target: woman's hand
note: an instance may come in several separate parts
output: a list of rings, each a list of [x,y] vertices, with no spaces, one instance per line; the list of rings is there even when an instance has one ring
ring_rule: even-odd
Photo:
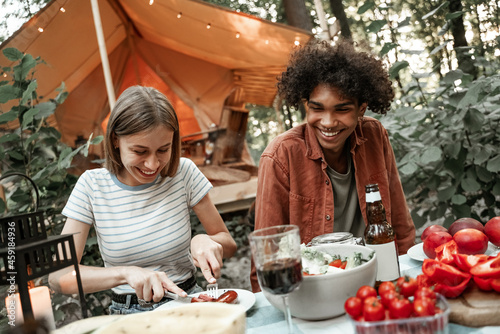
[[[164,272],[159,272],[141,268],[139,267],[132,266],[130,267],[119,267],[125,281],[134,289],[136,294],[139,299],[143,299],[146,301],[151,301],[158,302],[163,298],[165,289],[184,297],[188,294],[181,289],[172,281],[168,277]]]
[[[217,278],[221,277],[221,271],[223,255],[223,249],[222,245],[213,240],[211,237],[205,234],[199,234],[192,238],[191,243],[191,252],[195,265],[200,268],[204,276],[209,283],[215,283]]]

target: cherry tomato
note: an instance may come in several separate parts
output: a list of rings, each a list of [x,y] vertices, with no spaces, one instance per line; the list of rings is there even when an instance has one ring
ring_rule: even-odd
[[[335,260],[329,263],[329,266],[340,268],[342,263],[343,262],[339,259],[335,259]]]
[[[437,297],[436,294],[433,289],[432,289],[428,287],[420,287],[415,291],[414,296],[414,300],[422,298],[428,298],[435,301]]]
[[[345,269],[347,264],[347,261],[343,261],[340,267],[340,269]]]
[[[368,297],[373,296],[377,297],[377,292],[375,288],[371,286],[365,285],[359,288],[355,296],[363,300],[367,298]]]
[[[414,314],[419,317],[424,316],[431,316],[435,314],[436,313],[435,304],[435,300],[433,300],[423,297],[425,298],[421,298],[414,300],[413,305]]]
[[[368,304],[373,304],[371,303],[376,302],[379,301],[380,303],[380,299],[378,297],[374,296],[370,296],[366,298],[363,301],[363,305]]]
[[[385,319],[385,309],[378,299],[372,302],[374,303],[365,303],[363,307],[363,315],[365,320],[368,321],[380,321]]]
[[[399,297],[401,295],[395,290],[387,290],[389,291],[385,291],[380,297],[381,297],[381,303],[385,306],[383,307],[388,308],[391,300]]]
[[[392,290],[395,290],[396,288],[393,282],[389,281],[385,281],[380,284],[378,288],[378,293],[381,297],[386,291]]]
[[[401,296],[399,298],[395,298],[390,301],[389,306],[389,314],[391,319],[399,319],[406,318],[410,317],[413,311],[413,307],[411,303],[408,299]]]
[[[351,297],[346,300],[346,301],[344,305],[345,310],[348,315],[355,319],[361,315],[362,315],[363,307],[363,302],[360,298],[356,297]]]
[[[417,280],[411,277],[405,275],[405,276],[400,277],[396,282],[396,286],[399,290],[400,294],[407,298],[413,295],[417,289],[418,287]]]

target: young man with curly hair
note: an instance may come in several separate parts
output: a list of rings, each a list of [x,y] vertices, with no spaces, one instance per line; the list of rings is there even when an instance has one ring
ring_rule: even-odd
[[[332,232],[347,231],[358,237],[363,236],[366,224],[365,184],[378,183],[388,221],[395,230],[399,254],[404,254],[414,244],[415,228],[407,206],[393,151],[385,128],[375,119],[364,115],[367,108],[376,113],[385,114],[390,108],[394,95],[391,82],[382,62],[370,54],[357,50],[351,41],[339,41],[333,46],[325,42],[315,41],[294,51],[286,71],[282,73],[278,86],[279,95],[290,105],[297,108],[302,104],[306,110],[306,122],[278,136],[268,146],[260,158],[258,187],[256,200],[255,229],[282,224],[294,224],[300,227],[301,241],[306,244],[316,236]],[[253,291],[260,291],[253,265],[251,279]]]

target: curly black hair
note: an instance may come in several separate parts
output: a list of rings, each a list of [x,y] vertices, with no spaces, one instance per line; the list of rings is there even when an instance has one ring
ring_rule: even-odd
[[[304,46],[297,48],[292,54],[286,71],[282,74],[277,85],[279,94],[289,105],[298,108],[304,99],[308,100],[311,93],[319,84],[325,84],[337,88],[344,96],[357,99],[358,103],[367,103],[369,109],[374,113],[385,114],[390,109],[391,103],[394,98],[394,91],[386,69],[383,63],[372,55],[363,51],[357,51],[352,41],[346,40],[338,40],[334,46],[327,42],[314,40]]]

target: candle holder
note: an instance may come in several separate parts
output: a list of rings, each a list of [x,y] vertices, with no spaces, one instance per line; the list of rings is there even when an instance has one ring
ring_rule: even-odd
[[[33,307],[31,302],[29,285],[32,280],[70,266],[74,267],[82,311],[83,318],[87,318],[87,310],[82,285],[74,242],[73,235],[67,235],[47,236],[43,211],[38,211],[39,199],[38,188],[32,179],[21,173],[12,173],[0,177],[0,180],[13,176],[21,176],[27,179],[35,189],[36,197],[35,212],[0,218],[0,285],[10,285],[9,295],[13,294],[17,283],[24,322],[28,319],[34,319]]]

